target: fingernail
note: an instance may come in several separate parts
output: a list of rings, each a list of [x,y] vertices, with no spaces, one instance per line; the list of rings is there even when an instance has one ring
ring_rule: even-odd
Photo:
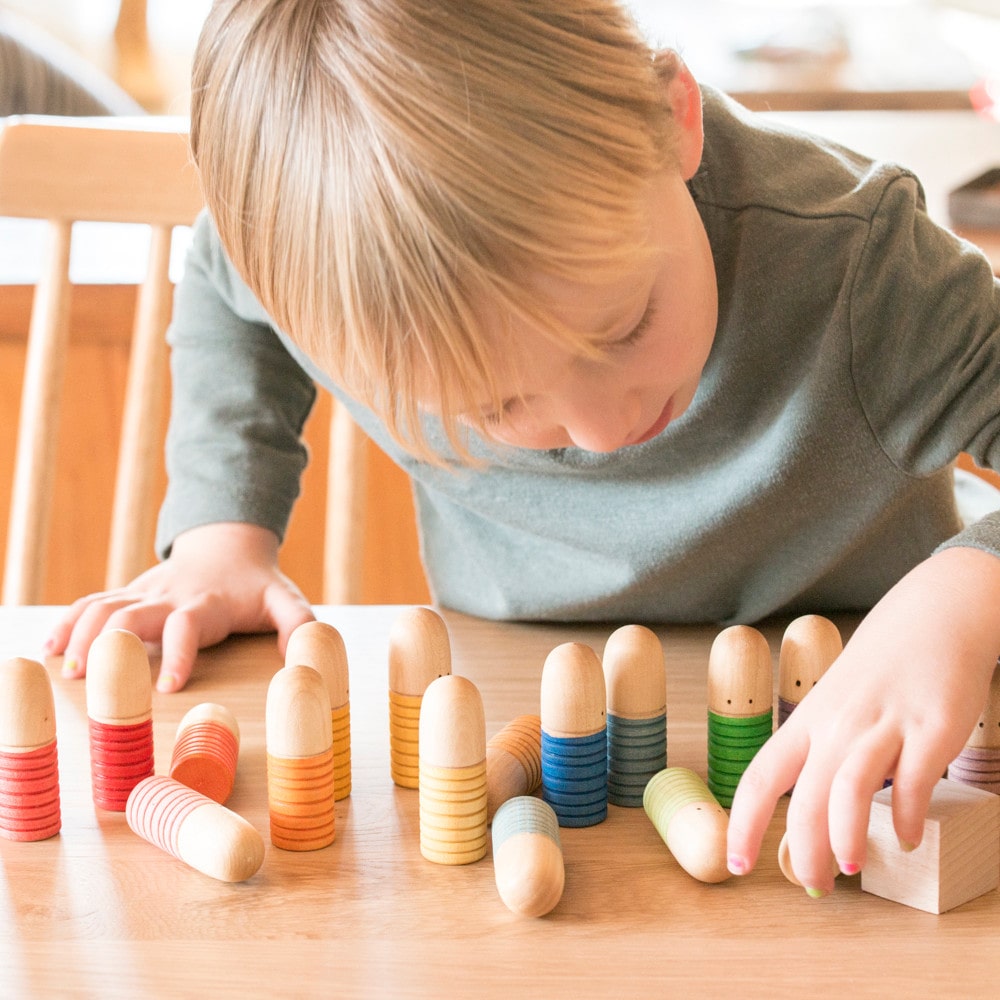
[[[829,893],[827,890],[816,888],[811,888],[807,887],[805,890],[807,894],[810,898],[817,899],[822,898]]]
[[[731,874],[738,875],[743,875],[749,870],[749,866],[745,858],[737,855],[730,855],[727,859],[727,867]]]
[[[79,663],[77,659],[73,658],[65,659],[62,665],[61,672],[64,677],[73,677],[77,675],[79,668]]]
[[[157,682],[157,691],[165,693],[171,693],[177,690],[178,686],[178,681],[176,677],[167,673],[166,675],[160,675]]]
[[[848,876],[854,875],[861,871],[861,866],[852,862],[838,861],[838,865],[841,873]]]
[[[916,849],[918,845],[909,841],[899,839],[899,845],[901,850],[906,853],[911,853]]]

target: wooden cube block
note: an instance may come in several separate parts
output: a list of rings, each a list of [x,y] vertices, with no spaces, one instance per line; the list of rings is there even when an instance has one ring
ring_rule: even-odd
[[[1000,886],[1000,796],[943,778],[935,788],[927,815],[922,843],[913,852],[904,852],[900,847],[893,827],[891,811],[892,788],[883,789],[873,797],[868,834],[868,857],[860,878],[863,890],[893,901],[932,913],[942,913]]]

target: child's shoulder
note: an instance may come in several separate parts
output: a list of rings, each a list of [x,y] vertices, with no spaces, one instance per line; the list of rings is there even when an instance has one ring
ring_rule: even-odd
[[[695,195],[702,204],[738,211],[752,207],[805,218],[848,216],[870,221],[880,206],[887,187],[902,180],[918,189],[920,184],[910,171],[896,164],[877,161],[820,136],[804,132],[751,111],[711,88],[704,88],[705,150],[702,165],[692,183]]]
[[[201,274],[203,281],[187,281],[189,289],[209,287],[213,295],[220,297],[235,315],[248,322],[274,324],[263,307],[235,269],[224,249],[215,224],[206,209],[199,216],[195,223],[185,268],[186,275]]]

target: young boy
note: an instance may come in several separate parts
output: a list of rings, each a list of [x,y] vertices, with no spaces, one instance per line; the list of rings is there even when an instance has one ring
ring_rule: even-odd
[[[66,651],[69,674],[82,674],[84,651],[101,627],[122,626],[163,644],[162,691],[183,686],[198,648],[236,631],[277,629],[281,641],[311,613],[300,592],[276,570],[276,554],[305,458],[297,437],[313,399],[313,379],[338,393],[364,428],[413,475],[427,569],[437,602],[477,615],[514,619],[736,622],[795,612],[871,609],[839,660],[759,755],[742,782],[731,811],[730,869],[749,871],[778,796],[794,784],[787,820],[793,869],[814,896],[831,889],[830,852],[846,872],[863,865],[870,795],[892,775],[896,830],[904,845],[918,842],[932,786],[974,728],[1000,647],[1000,514],[962,530],[955,508],[951,462],[962,449],[992,468],[1000,467],[1000,291],[983,257],[927,221],[915,178],[822,141],[765,124],[695,81],[674,53],[651,54],[614,0],[343,0],[224,0],[211,11],[196,58],[191,138],[211,214],[199,224],[171,330],[175,399],[169,449],[171,484],[159,527],[164,562],[123,590],[78,601],[51,638],[52,652]]]

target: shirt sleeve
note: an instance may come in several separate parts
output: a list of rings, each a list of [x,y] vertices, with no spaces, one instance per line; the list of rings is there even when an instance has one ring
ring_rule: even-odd
[[[173,318],[168,336],[171,353],[172,402],[167,441],[168,486],[157,529],[157,553],[164,559],[178,534],[202,524],[231,521],[259,524],[283,538],[308,457],[300,435],[317,393],[311,379],[288,353],[262,309],[228,263],[208,216],[202,216],[196,227],[184,274],[176,289]]]
[[[901,469],[913,476],[928,476],[954,460],[959,452],[966,451],[985,468],[1000,469],[1000,285],[983,253],[933,223],[924,212],[922,194],[915,179],[903,173],[887,186],[874,217],[851,292],[852,374],[861,404],[884,453]],[[970,545],[1000,555],[1000,515],[989,515],[942,545]]]

